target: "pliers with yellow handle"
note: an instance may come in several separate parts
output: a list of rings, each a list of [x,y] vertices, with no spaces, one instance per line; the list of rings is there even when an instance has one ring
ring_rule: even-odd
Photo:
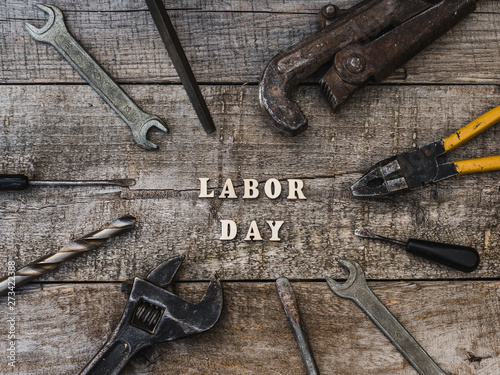
[[[405,152],[378,163],[350,188],[354,196],[375,196],[384,195],[406,189],[417,189],[428,183],[436,182],[449,177],[464,174],[500,170],[500,155],[460,161],[439,163],[437,157],[455,149],[500,121],[500,106],[485,114],[448,137],[423,146],[412,152]]]

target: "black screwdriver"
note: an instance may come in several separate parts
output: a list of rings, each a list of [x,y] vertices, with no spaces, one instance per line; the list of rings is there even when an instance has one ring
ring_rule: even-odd
[[[90,180],[78,181],[31,181],[26,175],[20,174],[0,174],[0,191],[17,191],[24,190],[32,186],[101,186],[106,185],[128,187],[135,184],[135,180],[129,179],[106,180],[94,181]]]
[[[360,237],[372,239],[376,239],[404,246],[405,250],[412,254],[444,265],[464,272],[472,272],[477,268],[480,262],[480,258],[478,252],[473,248],[464,246],[448,244],[422,240],[410,239],[406,242],[396,240],[373,234],[363,230],[355,230],[354,234]]]

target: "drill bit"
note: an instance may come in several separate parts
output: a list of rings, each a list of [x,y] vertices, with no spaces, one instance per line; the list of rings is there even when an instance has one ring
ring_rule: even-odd
[[[133,216],[124,216],[115,220],[105,228],[88,234],[68,244],[57,252],[43,257],[23,267],[15,272],[15,276],[10,275],[0,280],[0,296],[6,294],[13,286],[16,288],[27,283],[36,278],[56,268],[63,262],[74,258],[88,251],[93,250],[102,245],[105,240],[114,237],[135,226],[136,220]]]

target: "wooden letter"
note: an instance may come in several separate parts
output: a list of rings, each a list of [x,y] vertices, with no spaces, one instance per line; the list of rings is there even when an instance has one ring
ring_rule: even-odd
[[[282,189],[281,184],[277,179],[272,178],[268,180],[267,180],[265,184],[265,192],[268,198],[273,199],[275,199],[279,197]],[[273,192],[274,189],[274,194]]]
[[[278,237],[279,231],[284,222],[285,221],[267,221],[267,223],[269,226],[272,232],[272,236],[270,239],[270,241],[280,241],[282,240]]]
[[[254,179],[243,179],[244,183],[244,192],[243,199],[254,199],[258,197],[259,195],[258,185],[258,181]]]
[[[257,224],[255,220],[253,220],[250,225],[247,235],[244,240],[247,241],[253,241],[251,240],[258,241],[262,241],[262,238],[259,231]],[[253,240],[252,238],[253,236]]]
[[[226,181],[222,191],[219,197],[220,198],[226,198],[226,194],[227,196],[227,198],[231,198],[233,199],[237,198],[232,181],[228,178]]]
[[[304,186],[304,184],[302,180],[294,179],[288,179],[289,189],[289,194],[287,198],[288,199],[297,199],[297,194],[299,199],[305,200],[306,198],[302,191],[302,189]]]
[[[231,240],[235,238],[237,234],[237,228],[236,223],[232,220],[221,220],[221,235],[220,240]]]
[[[207,184],[209,180],[209,178],[199,178],[200,184],[200,191],[199,198],[212,198],[216,195],[215,194],[213,190],[211,193],[208,193],[208,189]]]

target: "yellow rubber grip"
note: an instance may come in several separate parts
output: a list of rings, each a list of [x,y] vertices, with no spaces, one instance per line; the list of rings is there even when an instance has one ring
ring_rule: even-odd
[[[495,155],[497,156],[492,156],[481,158],[460,161],[452,162],[456,165],[458,174],[465,174],[481,172],[486,172],[491,171],[500,170],[500,155]]]
[[[476,136],[486,130],[500,121],[500,106],[483,115],[459,130],[448,137],[443,139],[445,151],[447,152],[453,150]]]

